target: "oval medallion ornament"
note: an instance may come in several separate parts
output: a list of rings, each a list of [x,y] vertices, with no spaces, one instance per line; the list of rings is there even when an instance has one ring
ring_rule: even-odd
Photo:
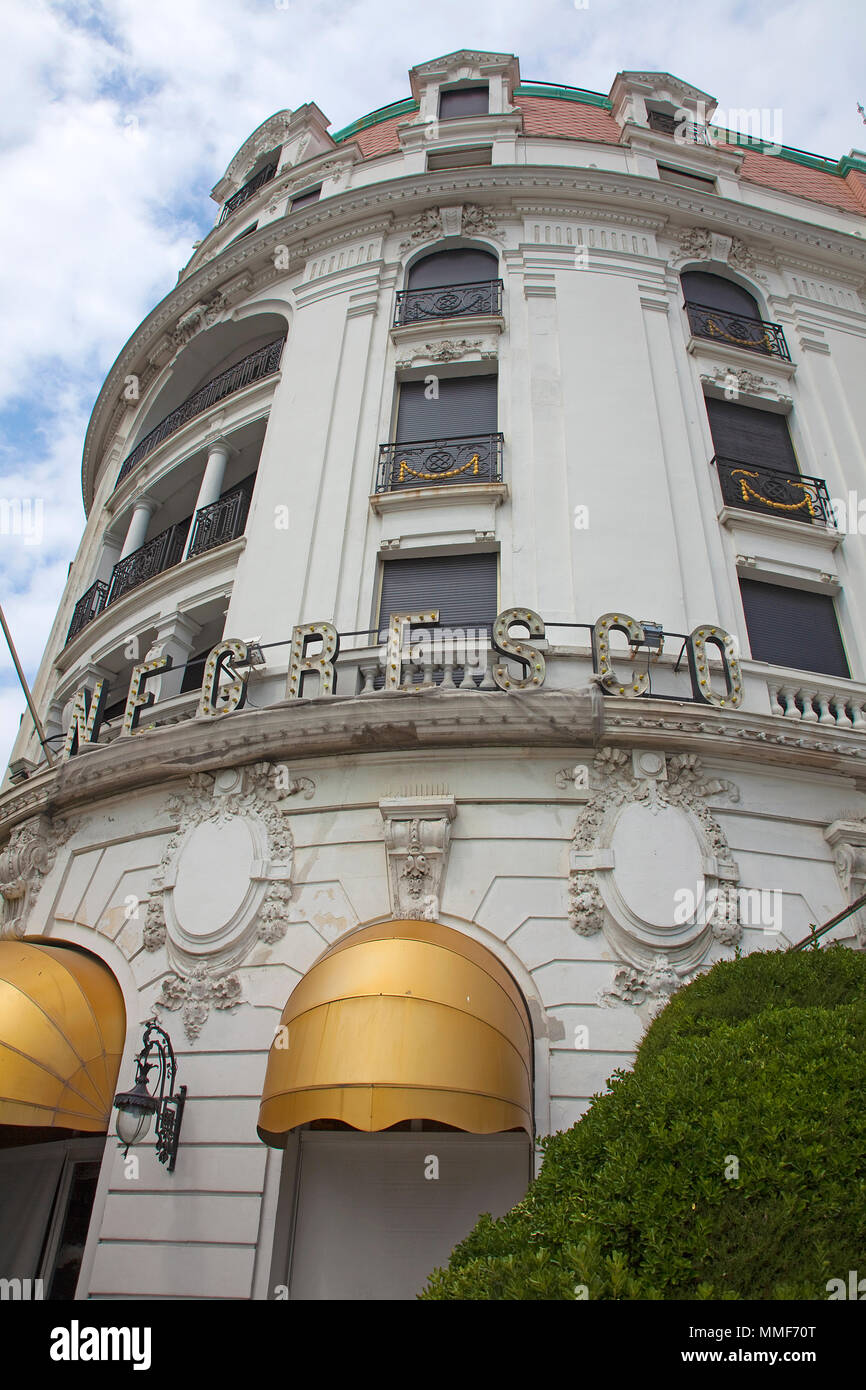
[[[680,910],[685,889],[696,898],[703,896],[704,881],[702,852],[688,816],[677,808],[657,802],[652,808],[639,804],[626,805],[618,818],[611,842],[615,865],[614,876],[617,889],[629,911],[651,929],[675,932],[684,919]]]
[[[189,832],[178,856],[172,894],[172,914],[175,926],[184,944],[193,949],[220,942],[241,916],[259,867],[257,850],[250,827],[243,817],[233,816],[228,818],[200,823]]]

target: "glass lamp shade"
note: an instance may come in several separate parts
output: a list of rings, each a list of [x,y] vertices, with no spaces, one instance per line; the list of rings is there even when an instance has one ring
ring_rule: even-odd
[[[116,1130],[118,1138],[128,1147],[140,1142],[148,1132],[152,1117],[157,1108],[157,1102],[148,1092],[144,1083],[138,1083],[131,1092],[117,1094],[115,1098],[115,1106],[118,1111]]]

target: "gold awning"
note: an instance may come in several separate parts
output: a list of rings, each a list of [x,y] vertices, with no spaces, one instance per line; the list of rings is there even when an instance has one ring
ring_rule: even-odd
[[[532,1034],[522,994],[508,972],[486,947],[454,930],[426,921],[395,921],[363,929],[329,951],[296,986],[284,1010],[279,1031],[270,1051],[257,1131],[264,1142],[282,1148],[289,1129],[316,1119],[337,1119],[363,1131],[379,1131],[403,1120],[427,1118],[475,1133],[491,1133],[520,1127],[532,1134]]]
[[[110,969],[96,958],[69,945],[27,940],[0,942],[0,1124],[65,1128],[97,1133],[107,1131],[126,1032],[126,1017],[122,992]]]

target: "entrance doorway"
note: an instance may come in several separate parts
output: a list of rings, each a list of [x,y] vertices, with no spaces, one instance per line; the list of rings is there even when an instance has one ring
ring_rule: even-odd
[[[526,1132],[483,1135],[439,1131],[366,1133],[301,1131],[295,1145],[286,1145],[282,1197],[290,1207],[285,1283],[291,1300],[411,1300],[422,1290],[433,1269],[446,1263],[454,1246],[468,1235],[481,1212],[499,1217],[524,1197],[530,1178],[531,1142]]]

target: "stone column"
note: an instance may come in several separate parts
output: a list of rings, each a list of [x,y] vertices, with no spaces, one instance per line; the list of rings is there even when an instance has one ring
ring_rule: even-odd
[[[198,511],[218,500],[221,494],[226,466],[232,451],[230,446],[223,439],[212,442],[209,446],[207,461],[195,505],[192,521],[184,550],[183,560],[187,558],[195,528],[195,518]]]
[[[125,540],[119,557],[121,561],[142,546],[145,541],[150,520],[159,504],[153,499],[143,496],[135,501]]]
[[[184,613],[176,611],[158,619],[156,640],[144,656],[145,661],[166,656],[172,657],[172,669],[148,679],[146,689],[153,692],[155,701],[165,701],[180,693],[181,686],[185,672],[184,667],[194,652],[196,640],[202,629],[201,625]]]

